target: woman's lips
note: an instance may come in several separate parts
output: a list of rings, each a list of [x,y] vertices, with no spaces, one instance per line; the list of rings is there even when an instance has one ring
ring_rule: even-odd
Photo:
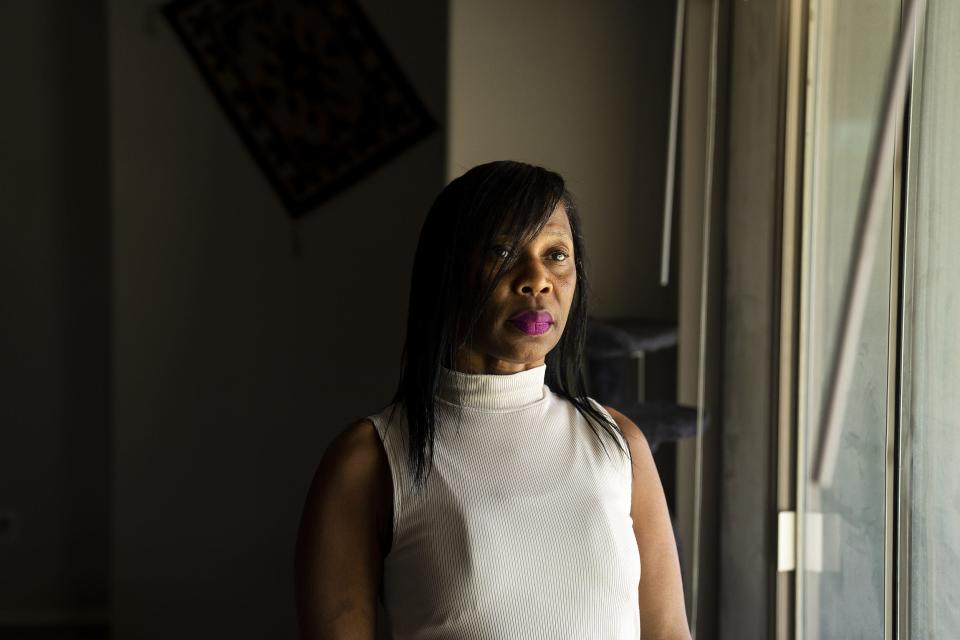
[[[539,335],[548,332],[553,324],[553,319],[550,313],[545,311],[526,311],[515,315],[510,320],[511,324],[527,335]]]

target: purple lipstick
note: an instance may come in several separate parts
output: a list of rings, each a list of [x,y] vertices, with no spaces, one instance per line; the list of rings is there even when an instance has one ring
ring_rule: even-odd
[[[525,311],[515,315],[510,318],[510,322],[521,331],[528,335],[540,335],[549,331],[554,322],[551,313],[544,311]]]

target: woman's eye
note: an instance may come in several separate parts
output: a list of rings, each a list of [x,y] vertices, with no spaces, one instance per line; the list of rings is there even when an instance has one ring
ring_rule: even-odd
[[[496,258],[501,260],[505,259],[510,255],[512,248],[505,245],[494,245],[491,247],[491,251],[496,257]],[[569,260],[570,256],[565,249],[556,249],[551,251],[547,254],[556,262],[565,262]]]

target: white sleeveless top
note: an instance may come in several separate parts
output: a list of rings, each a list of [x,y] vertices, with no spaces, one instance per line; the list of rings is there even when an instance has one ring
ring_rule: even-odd
[[[401,407],[388,425],[392,405],[369,417],[383,441],[392,474],[394,516],[392,546],[384,561],[383,596],[394,640],[604,639],[636,639],[640,638],[639,603],[640,560],[630,514],[632,481],[629,460],[602,429],[606,452],[577,408],[544,384],[546,364],[514,374],[468,374],[451,370],[437,400],[437,430],[433,466],[423,493],[411,492],[413,477],[407,462],[406,418]]]

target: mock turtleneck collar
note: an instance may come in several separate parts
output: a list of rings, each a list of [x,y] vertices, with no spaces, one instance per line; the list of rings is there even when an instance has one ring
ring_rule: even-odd
[[[441,382],[439,397],[450,403],[478,409],[500,411],[520,408],[542,400],[545,396],[545,381],[546,363],[533,368],[510,374],[472,374],[441,367],[445,377]]]

